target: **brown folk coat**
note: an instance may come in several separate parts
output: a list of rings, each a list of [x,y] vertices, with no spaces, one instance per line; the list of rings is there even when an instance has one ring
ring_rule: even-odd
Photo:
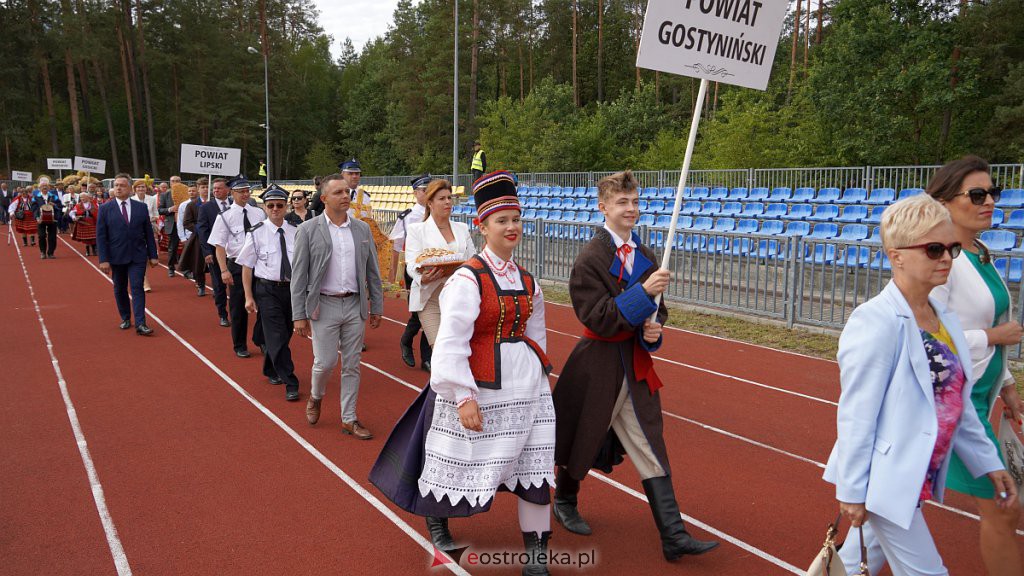
[[[619,310],[615,298],[630,285],[644,282],[656,268],[654,253],[634,237],[639,249],[635,255],[634,274],[640,277],[633,282],[621,281],[610,270],[617,261],[614,242],[607,230],[600,228],[576,259],[570,277],[570,296],[577,317],[585,327],[602,337],[611,337],[624,331],[634,331],[638,336],[622,342],[605,342],[582,338],[571,353],[553,391],[557,425],[555,463],[566,468],[572,477],[582,480],[592,467],[608,471],[622,460],[624,449],[611,428],[612,412],[625,375],[638,420],[649,443],[667,474],[669,466],[663,435],[663,425],[659,393],[651,394],[645,381],[636,381],[633,364],[635,338],[642,334],[642,326],[632,326]],[[658,313],[658,321],[664,323],[669,314],[663,302]]]

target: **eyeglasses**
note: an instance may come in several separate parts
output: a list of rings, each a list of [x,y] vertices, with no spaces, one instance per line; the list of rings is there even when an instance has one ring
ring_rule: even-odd
[[[287,204],[274,202],[272,203],[265,203],[266,208],[273,210],[276,209],[284,209],[286,205]]]
[[[1000,186],[993,186],[992,188],[986,189],[980,187],[972,188],[964,192],[957,194],[957,196],[968,196],[972,204],[980,206],[984,205],[986,196],[991,196],[994,202],[999,202],[1003,188]]]
[[[957,258],[962,250],[962,246],[960,242],[956,242],[946,245],[936,242],[922,244],[897,248],[901,250],[906,249],[920,249],[924,250],[927,257],[932,260],[938,260],[942,258],[943,253],[948,251],[952,259]]]
[[[293,202],[297,201],[301,201],[305,199],[305,197],[303,196],[295,196],[297,197],[292,197],[291,200]]]

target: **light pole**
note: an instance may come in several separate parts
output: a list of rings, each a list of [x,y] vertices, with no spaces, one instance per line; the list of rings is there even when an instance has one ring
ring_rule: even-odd
[[[266,130],[266,143],[265,170],[267,174],[267,180],[269,184],[271,178],[270,147],[270,133],[269,110],[269,90],[268,67],[268,60],[266,50],[263,51],[265,86],[265,114],[266,120],[264,126]],[[251,46],[246,49],[251,54],[258,54],[260,51]]]
[[[453,190],[458,191],[458,186],[457,182],[458,174],[458,162],[459,158],[458,145],[459,128],[458,125],[458,106],[459,102],[458,81],[458,38],[459,34],[458,5],[458,0],[455,0],[454,5],[455,34],[454,37],[454,70],[453,74],[454,78],[453,130],[453,153],[452,184]],[[473,192],[470,189],[469,194]]]

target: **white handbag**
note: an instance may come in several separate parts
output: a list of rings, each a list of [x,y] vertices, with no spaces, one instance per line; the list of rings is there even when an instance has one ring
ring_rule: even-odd
[[[848,576],[845,567],[839,556],[835,541],[838,531],[838,526],[841,519],[841,513],[832,524],[828,524],[825,540],[822,548],[806,572],[806,576]],[[858,527],[861,532],[861,561],[858,576],[869,576],[867,560],[867,550],[863,543],[862,528]]]
[[[1018,498],[1024,505],[1024,444],[1010,419],[1001,413],[997,434],[997,438],[1005,466],[1017,487]]]

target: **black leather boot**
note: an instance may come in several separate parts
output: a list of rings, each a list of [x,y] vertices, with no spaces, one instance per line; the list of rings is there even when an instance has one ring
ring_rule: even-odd
[[[583,535],[590,535],[592,530],[588,523],[583,519],[578,510],[578,494],[580,486],[580,481],[573,478],[565,468],[559,467],[556,482],[553,511],[556,521],[567,530],[573,533]]]
[[[669,475],[645,480],[643,484],[662,542],[663,553],[666,559],[672,561],[684,555],[698,555],[709,551],[718,546],[717,542],[710,541],[706,542],[695,539],[687,532],[680,516],[680,512]]]
[[[455,549],[455,544],[448,526],[448,518],[434,517],[426,516],[426,523],[431,540],[436,547],[441,550],[446,552]]]
[[[522,532],[526,551],[529,556],[529,563],[523,566],[522,573],[523,576],[551,576],[547,568],[548,562],[548,542],[551,535],[550,530],[542,533],[538,536],[538,532]]]

